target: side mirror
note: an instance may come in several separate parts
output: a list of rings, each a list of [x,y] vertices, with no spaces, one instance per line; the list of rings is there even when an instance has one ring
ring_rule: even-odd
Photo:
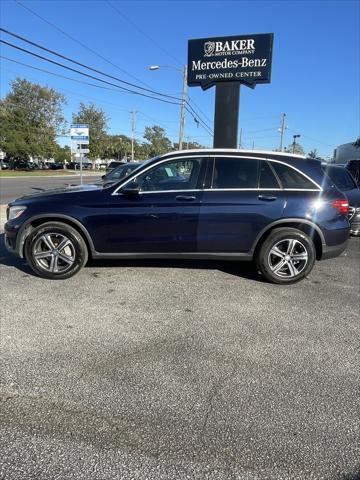
[[[121,189],[120,191],[125,195],[131,196],[134,195],[138,195],[140,191],[139,185],[135,182],[130,182],[122,188]]]
[[[102,179],[104,179],[106,175],[102,175],[101,178]]]

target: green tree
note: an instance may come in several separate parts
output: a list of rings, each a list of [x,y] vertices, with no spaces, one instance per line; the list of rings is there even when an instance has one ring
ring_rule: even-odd
[[[317,149],[315,149],[311,150],[308,154],[308,157],[311,158],[315,159],[319,157],[319,155]]]
[[[59,163],[65,163],[65,161],[71,162],[71,150],[69,146],[67,145],[63,146],[65,147],[60,147],[58,144],[57,147],[54,157],[55,161]]]
[[[360,137],[358,137],[353,144],[354,147],[359,148],[360,148]]]
[[[304,155],[305,153],[304,149],[301,144],[297,143],[292,143],[284,150],[289,153],[293,153],[299,155]]]
[[[144,138],[148,141],[150,146],[149,151],[150,157],[158,155],[163,154],[171,150],[173,146],[172,143],[166,135],[166,131],[159,126],[155,125],[154,126],[145,128]]]
[[[195,141],[191,141],[186,139],[186,136],[185,139],[183,143],[183,149],[202,149],[206,148],[206,147]],[[179,149],[179,145],[178,143],[174,143],[173,148],[174,146],[174,150],[178,150]]]
[[[52,157],[57,150],[56,135],[64,132],[65,122],[62,112],[62,108],[65,103],[65,97],[55,90],[17,77],[11,84],[11,90],[0,103],[0,149],[4,151],[9,160],[26,160],[31,156],[35,157],[48,158]]]
[[[104,140],[104,146],[101,158],[106,159],[114,158],[120,160],[127,158],[131,151],[131,139],[124,135],[107,135]]]
[[[144,142],[140,144],[136,141],[134,151],[134,155],[136,160],[145,160],[152,157],[152,148],[150,144],[145,142]]]
[[[103,158],[104,152],[106,148],[106,136],[108,119],[104,111],[91,103],[87,105],[81,102],[78,113],[72,115],[73,123],[85,124],[89,124],[89,135],[90,139],[89,148],[89,157],[93,162],[93,168],[95,165],[94,160],[98,158]]]

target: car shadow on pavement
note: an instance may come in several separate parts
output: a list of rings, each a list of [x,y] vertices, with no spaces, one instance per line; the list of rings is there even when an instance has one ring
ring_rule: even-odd
[[[85,268],[127,268],[131,267],[136,268],[165,268],[169,269],[174,268],[185,269],[208,270],[217,270],[227,274],[251,280],[263,282],[263,278],[259,275],[253,262],[220,261],[214,260],[193,260],[183,259],[179,260],[163,259],[142,259],[112,260],[90,260]],[[16,268],[26,274],[36,276],[27,264],[25,260],[17,257],[6,251],[4,240],[4,234],[0,233],[0,265],[11,266]]]
[[[230,275],[260,282],[265,282],[261,276],[257,271],[256,267],[253,262],[220,261],[214,260],[180,259],[182,260],[174,259],[117,259],[115,260],[89,260],[87,267],[96,268],[154,268],[170,269],[174,268],[183,269],[206,270],[217,270]]]

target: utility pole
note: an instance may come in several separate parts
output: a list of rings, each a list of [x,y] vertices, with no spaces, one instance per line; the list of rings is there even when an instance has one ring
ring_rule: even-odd
[[[239,136],[239,140],[238,147],[240,150],[242,147],[242,128],[240,128]]]
[[[133,110],[129,113],[131,113],[132,121],[132,132],[131,151],[131,161],[134,161],[134,144],[135,138],[136,120],[136,115],[137,111],[135,110]]]
[[[285,129],[287,128],[285,124],[286,115],[284,112],[282,115],[280,131],[280,152],[284,151],[283,150],[283,138]]]
[[[255,145],[253,140],[252,145],[252,150],[254,150],[254,145]]]
[[[187,86],[187,65],[185,65],[183,69],[183,79],[182,88],[181,109],[180,117],[179,136],[179,150],[182,150],[183,138],[184,132],[186,104]]]

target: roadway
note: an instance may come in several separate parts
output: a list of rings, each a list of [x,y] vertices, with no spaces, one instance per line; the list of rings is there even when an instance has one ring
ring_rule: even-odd
[[[35,277],[25,262],[6,253],[0,234],[1,322],[0,348],[2,353],[0,405],[0,443],[2,451],[0,478],[11,480],[187,480],[355,480],[360,478],[359,355],[359,239],[352,238],[346,253],[335,259],[317,263],[309,278],[293,286],[272,285],[262,281],[251,264],[201,261],[92,261],[75,277],[59,282]]]
[[[50,189],[68,185],[76,185],[80,184],[80,175],[65,175],[60,177],[58,176],[50,177],[32,176],[20,177],[0,178],[0,204],[6,204],[13,200],[22,196],[36,191],[37,188]],[[83,176],[83,183],[93,183],[97,182],[101,179],[101,175],[87,174]]]

